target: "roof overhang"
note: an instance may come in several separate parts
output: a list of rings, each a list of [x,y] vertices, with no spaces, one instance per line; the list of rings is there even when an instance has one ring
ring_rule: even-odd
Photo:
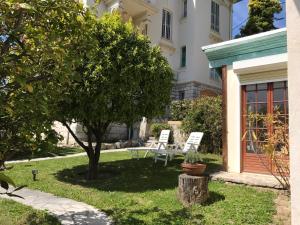
[[[287,32],[286,28],[283,28],[250,36],[219,43],[202,47],[202,49],[205,53],[209,61],[210,67],[213,68],[220,67],[226,65],[232,65],[233,62],[263,57],[287,53]]]

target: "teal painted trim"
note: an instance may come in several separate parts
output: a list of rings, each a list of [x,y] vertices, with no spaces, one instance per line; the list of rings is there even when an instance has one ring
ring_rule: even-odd
[[[262,57],[279,54],[287,53],[287,47],[285,46],[286,47],[282,47],[274,49],[270,49],[270,50],[254,52],[250,54],[246,54],[229,57],[214,60],[210,60],[209,63],[210,68],[216,68],[221,67],[224,65],[231,65],[233,62],[238,61],[244,60],[257,58]]]
[[[211,68],[220,67],[224,65],[231,65],[235,61],[245,60],[279,54],[287,53],[287,35],[286,30],[280,30],[273,32],[267,32],[264,34],[250,36],[250,38],[243,38],[214,45],[203,47],[204,51],[207,56]]]

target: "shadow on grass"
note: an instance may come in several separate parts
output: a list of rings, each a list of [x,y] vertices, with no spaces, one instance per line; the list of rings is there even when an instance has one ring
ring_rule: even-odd
[[[182,220],[183,221],[189,220],[189,224],[198,225],[204,225],[204,216],[198,212],[193,214],[191,208],[184,208],[177,210],[169,211],[163,210],[157,207],[151,208],[138,210],[134,210],[128,211],[127,209],[115,208],[111,210],[107,211],[107,213],[113,216],[116,224],[129,225],[144,225],[146,224],[165,225],[182,224]],[[139,218],[141,216],[146,216],[149,215],[155,215],[151,217],[151,222],[147,221],[147,222]]]
[[[182,159],[175,159],[169,163],[167,167],[164,167],[160,161],[156,165],[151,158],[137,160],[131,159],[107,162],[100,163],[99,178],[93,181],[87,181],[85,178],[87,166],[83,165],[77,166],[70,169],[65,169],[58,172],[55,175],[57,179],[64,182],[105,191],[117,191],[134,193],[137,192],[144,192],[150,190],[159,190],[173,189],[178,186],[178,175],[182,173],[180,166]],[[215,171],[218,167],[220,169],[220,165],[213,162],[207,162],[208,167],[207,172]]]

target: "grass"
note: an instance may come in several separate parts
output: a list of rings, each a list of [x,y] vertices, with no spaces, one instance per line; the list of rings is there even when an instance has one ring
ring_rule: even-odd
[[[182,158],[176,159],[165,167],[160,163],[154,164],[152,158],[132,160],[127,152],[109,153],[101,155],[101,174],[98,180],[89,183],[83,178],[86,171],[87,157],[82,157],[16,164],[13,169],[6,172],[20,185],[26,185],[30,188],[37,189],[57,195],[88,203],[109,214],[118,225],[198,225],[227,225],[231,224],[238,225],[266,225],[271,223],[275,210],[273,201],[276,194],[266,191],[260,191],[256,189],[239,185],[230,185],[219,182],[209,182],[210,198],[204,206],[199,205],[188,208],[182,206],[176,197],[176,190],[178,182],[178,176],[181,172],[180,165]],[[210,172],[220,168],[220,157],[213,155],[203,155],[204,159]],[[38,181],[32,181],[31,171],[34,167],[39,170]]]
[[[64,156],[83,152],[83,149],[76,147],[55,147],[55,148],[48,151],[32,151],[34,152],[27,151],[21,152],[11,158],[10,160],[17,160],[30,159],[47,157]]]
[[[35,210],[30,207],[11,201],[2,199],[0,199],[0,224],[5,225],[58,225],[60,224],[57,219],[52,216],[48,215],[46,212],[42,211]]]

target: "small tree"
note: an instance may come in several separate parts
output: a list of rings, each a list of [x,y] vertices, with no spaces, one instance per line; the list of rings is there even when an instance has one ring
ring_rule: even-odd
[[[222,136],[222,100],[220,96],[216,97],[201,97],[193,102],[191,109],[188,111],[187,115],[183,121],[183,127],[182,125],[183,130],[187,133],[196,132],[203,132],[204,134],[201,146],[210,152],[218,153],[220,152]]]
[[[280,2],[280,0],[249,0],[249,17],[247,22],[245,26],[241,28],[240,36],[242,36],[242,37],[251,35],[276,29],[274,25],[274,14],[276,13],[280,13],[282,9]]]
[[[149,118],[163,114],[165,111],[166,106],[169,102],[173,76],[172,71],[166,60],[162,55],[159,48],[152,47],[148,38],[138,33],[130,22],[124,23],[118,13],[105,15],[95,23],[95,25],[88,33],[89,39],[86,45],[79,49],[78,53],[81,63],[76,70],[78,73],[77,79],[62,89],[63,93],[58,106],[60,110],[58,118],[67,128],[77,142],[86,152],[89,159],[89,166],[88,179],[96,179],[98,171],[98,164],[100,156],[101,144],[109,124],[116,122],[128,124],[132,124],[142,118],[142,116]],[[70,128],[69,123],[73,122],[82,123],[89,143],[85,145]],[[93,141],[97,142],[94,147]]]

